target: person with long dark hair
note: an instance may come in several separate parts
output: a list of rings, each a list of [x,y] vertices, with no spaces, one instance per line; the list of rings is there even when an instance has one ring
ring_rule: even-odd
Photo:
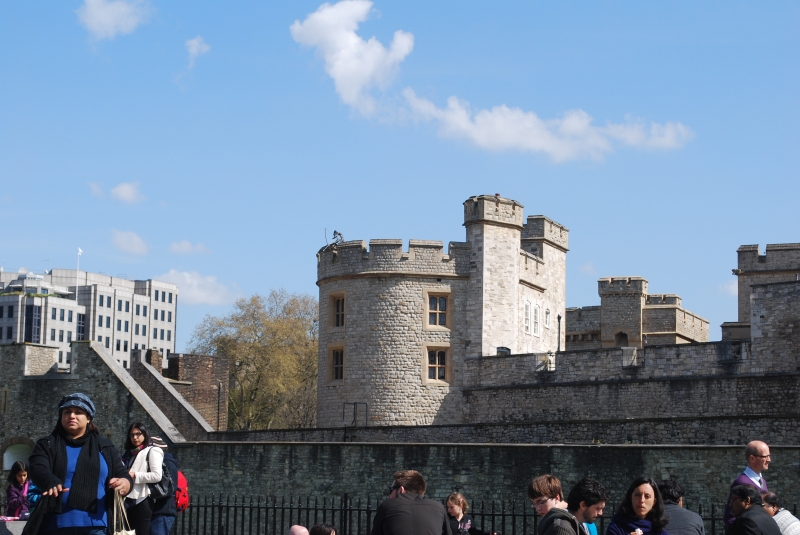
[[[27,466],[24,461],[16,461],[12,466],[7,479],[9,483],[6,493],[7,506],[6,509],[6,517],[28,518],[29,505],[27,497],[29,484],[28,477]]]
[[[650,477],[640,477],[632,482],[625,495],[618,510],[611,520],[606,532],[607,535],[669,535],[665,528],[669,520],[665,513],[664,503],[656,482]]]
[[[93,421],[96,413],[95,406],[89,397],[81,393],[74,393],[62,398],[59,403],[59,416],[52,434],[37,441],[30,459],[29,474],[33,483],[42,490],[42,500],[50,503],[38,505],[26,527],[26,532],[55,534],[67,532],[77,535],[105,535],[108,524],[107,511],[113,509],[113,491],[125,496],[130,491],[132,480],[121,461],[117,450],[111,441],[100,435],[98,428]],[[53,504],[53,500],[59,500],[60,504]]]
[[[152,517],[152,503],[149,499],[150,493],[149,483],[158,483],[162,478],[162,466],[164,455],[162,448],[152,446],[150,435],[145,425],[140,422],[135,422],[129,426],[126,438],[122,460],[127,468],[134,483],[132,488],[126,499],[127,512],[131,527],[135,530],[137,535],[150,535],[150,525]]]

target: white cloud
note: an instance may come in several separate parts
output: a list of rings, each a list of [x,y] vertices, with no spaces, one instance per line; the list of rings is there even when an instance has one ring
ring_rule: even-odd
[[[589,274],[592,275],[596,274],[596,270],[592,262],[588,262],[580,267],[579,270],[583,273]]]
[[[414,35],[400,30],[396,31],[388,49],[373,36],[366,41],[356,33],[359,24],[367,19],[373,3],[367,0],[344,0],[332,5],[326,2],[302,22],[296,20],[290,27],[291,34],[296,42],[317,48],[324,58],[326,72],[331,76],[341,100],[366,115],[375,112],[375,99],[367,93],[373,87],[386,88],[397,71],[399,65],[412,50],[414,45]]]
[[[204,40],[203,37],[199,35],[186,41],[185,45],[189,54],[189,63],[187,69],[191,70],[194,66],[196,58],[209,52],[211,48]]]
[[[176,284],[180,291],[181,301],[188,304],[202,304],[217,305],[228,304],[236,300],[236,293],[217,281],[217,277],[209,275],[202,275],[195,271],[179,271],[172,268],[170,271],[153,279]]]
[[[720,293],[731,296],[738,297],[738,278],[735,279],[732,279],[727,282],[723,284],[719,284],[718,287]]]
[[[85,0],[84,4],[76,11],[80,22],[96,40],[113,39],[116,35],[132,33],[140,24],[146,22],[151,10],[148,4],[143,0]]]
[[[97,182],[91,182],[87,185],[89,185],[92,195],[98,197],[102,197],[104,196],[104,192],[101,184]]]
[[[604,154],[614,151],[613,139],[632,146],[667,149],[680,147],[693,137],[693,132],[681,123],[651,124],[649,130],[640,122],[630,122],[602,127],[593,125],[591,116],[582,110],[570,110],[559,119],[542,119],[534,112],[500,105],[489,110],[483,109],[473,112],[468,102],[452,97],[448,98],[447,108],[439,108],[429,100],[418,97],[411,88],[407,88],[403,93],[417,119],[438,122],[440,136],[467,140],[481,148],[495,151],[512,150],[545,153],[557,162],[581,158],[600,159]]]
[[[148,251],[147,245],[142,238],[132,231],[119,231],[115,229],[112,229],[112,244],[124,252],[137,255],[146,255]]]
[[[145,199],[139,190],[139,183],[127,183],[123,182],[114,187],[111,191],[111,196],[118,200],[129,203],[134,203]]]
[[[170,249],[172,253],[181,255],[196,254],[210,253],[211,251],[205,247],[204,243],[198,243],[194,245],[186,239],[179,242],[175,242],[170,245]]]

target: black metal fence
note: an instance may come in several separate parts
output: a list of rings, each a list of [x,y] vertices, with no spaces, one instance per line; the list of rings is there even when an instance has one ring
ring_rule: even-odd
[[[190,508],[178,516],[174,530],[174,535],[282,535],[294,524],[310,527],[319,523],[327,523],[335,526],[337,535],[362,535],[370,533],[377,507],[384,498],[360,498],[345,494],[339,497],[326,498],[306,497],[263,497],[213,496],[193,497]],[[469,511],[478,529],[504,535],[534,535],[540,518],[530,504],[529,499],[474,501]],[[704,521],[707,535],[724,535],[722,518],[724,506],[714,504],[708,505],[699,504],[689,508],[700,514]],[[596,524],[599,535],[603,535],[612,514],[616,508],[612,503],[605,508],[606,516],[598,518]],[[791,510],[796,514],[796,504]]]

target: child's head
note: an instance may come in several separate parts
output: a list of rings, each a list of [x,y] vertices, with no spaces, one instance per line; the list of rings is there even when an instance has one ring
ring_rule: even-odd
[[[23,461],[16,461],[12,466],[7,479],[9,483],[23,485],[27,478],[27,464]]]
[[[448,497],[446,503],[448,512],[451,516],[458,517],[466,513],[469,507],[463,495],[457,492],[453,492]]]

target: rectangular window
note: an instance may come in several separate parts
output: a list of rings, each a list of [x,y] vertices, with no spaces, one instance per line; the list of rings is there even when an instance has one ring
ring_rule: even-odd
[[[173,295],[174,294],[170,293],[169,294],[168,302],[171,304],[172,302]]]
[[[126,339],[123,344],[123,351],[126,352],[128,351],[128,342]]]
[[[446,381],[446,371],[447,351],[442,349],[434,349],[428,351],[428,379]]]
[[[126,320],[124,323],[124,332],[128,332],[129,330],[129,321]]]
[[[105,298],[101,295],[98,295],[98,305],[99,307],[103,307],[104,299]]]
[[[111,308],[112,307],[111,303],[112,301],[111,296],[107,296],[106,299],[106,306],[107,308]]]
[[[102,342],[103,338],[102,335],[98,335],[97,340],[98,342]]]
[[[172,311],[168,311],[167,316],[167,321],[170,322],[172,321]]]
[[[134,343],[133,345],[133,349],[136,350],[137,350],[139,345],[138,343]]]
[[[147,306],[143,306],[143,310],[142,315],[146,317],[147,317]]]
[[[1,320],[4,316],[4,310],[5,310],[3,306],[0,306],[0,318]],[[55,319],[55,316],[52,318]]]
[[[41,313],[41,306],[35,305],[26,305],[25,316],[25,322],[24,341],[31,343],[40,343]]]
[[[147,336],[146,331],[146,325],[142,325],[142,336]]]
[[[134,334],[138,336],[139,334],[139,324],[135,324],[134,329]]]
[[[125,312],[129,312],[130,310],[130,303],[129,301],[125,301]]]
[[[108,337],[105,337],[105,346],[106,348],[110,348],[110,337],[106,336]]]
[[[344,353],[343,349],[336,349],[332,351],[332,380],[336,381],[343,380],[344,362]]]
[[[345,324],[344,299],[344,297],[338,297],[334,299],[334,327],[343,327]]]
[[[9,326],[6,329],[6,339],[10,340],[11,339],[13,338],[13,327]]]
[[[135,307],[135,313],[138,317],[140,314],[140,306],[138,303]]]
[[[157,320],[158,320],[158,309],[154,309],[154,318],[152,319]]]
[[[155,299],[153,300],[158,301],[159,299],[159,291],[157,290],[155,290]]]
[[[51,329],[50,338],[51,341],[55,341],[56,339],[56,331],[55,329]]]
[[[121,342],[118,338],[118,340],[116,340],[116,351],[120,351],[121,349]]]
[[[111,328],[111,318],[112,317],[108,316],[106,318],[106,328]]]
[[[116,330],[121,332],[122,320],[117,320]]]
[[[524,331],[527,335],[531,333],[531,303],[526,301],[525,303],[524,316]]]
[[[67,343],[71,343],[72,341],[72,331],[67,331]]]
[[[13,318],[14,316],[14,307],[12,306],[8,306],[8,313],[7,317],[9,318]]]
[[[66,355],[66,363],[69,364],[71,363],[71,352],[67,352]]]
[[[59,330],[58,340],[59,342],[63,342],[64,340],[64,332],[63,330]]]
[[[118,300],[118,311],[122,311],[122,300],[120,300],[122,299]]]
[[[160,340],[164,340],[165,329],[161,329],[160,332]]]
[[[156,339],[157,339],[158,329],[154,329],[152,330],[153,334],[153,338]]]
[[[162,297],[161,300],[162,302],[166,302],[166,292],[164,291],[161,292]]]
[[[57,309],[56,308],[52,308],[51,311],[51,318],[52,320],[56,320]],[[2,310],[2,307],[0,307],[0,310]],[[1,314],[0,317],[2,317]]]
[[[80,341],[85,340],[86,328],[85,330],[86,323],[85,319],[86,315],[84,314],[77,314],[77,320],[76,339]]]
[[[170,349],[168,347],[165,352],[166,357],[169,357],[170,353]]]
[[[63,351],[59,351],[59,363],[63,363]]]
[[[59,318],[60,321],[64,321],[65,317],[64,319],[65,313],[64,315],[65,310],[64,309],[60,309],[60,313]]]
[[[103,327],[103,317],[104,316],[100,315],[98,317],[98,327]]]
[[[165,312],[162,308],[161,313],[161,321],[164,321],[165,319]]]
[[[540,335],[540,309],[539,305],[535,305],[533,311],[533,333],[536,337]]]
[[[74,321],[73,320],[73,312],[74,311],[70,310],[68,312],[68,317],[67,321],[70,322]]]
[[[447,326],[447,296],[429,296],[429,325]]]
[[[167,341],[171,341],[171,330],[167,330]]]

